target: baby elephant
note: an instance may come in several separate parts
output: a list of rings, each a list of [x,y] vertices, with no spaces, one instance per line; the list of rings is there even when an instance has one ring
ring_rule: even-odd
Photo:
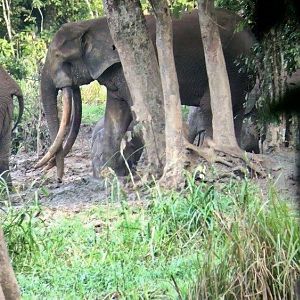
[[[16,82],[5,70],[1,65],[0,68],[0,177],[4,179],[7,183],[10,188],[12,186],[11,179],[9,172],[9,160],[11,144],[11,134],[12,132],[20,121],[22,117],[24,106],[23,96],[21,90],[19,86]],[[13,96],[16,96],[18,98],[19,106],[19,112],[17,120],[13,128],[12,129],[13,113]]]
[[[123,139],[125,147],[123,150],[124,157],[118,164],[118,167],[114,170],[118,176],[122,176],[127,175],[129,171],[128,168],[133,169],[136,165],[140,158],[142,154],[143,148],[143,141],[139,133],[134,127],[135,123],[132,121]],[[103,145],[104,121],[104,116],[97,123],[93,130],[92,136],[91,147],[93,175],[94,177],[99,178],[100,171],[103,166],[101,163],[101,158],[103,150]],[[124,158],[126,159],[128,166],[124,163]]]
[[[201,146],[205,140],[205,137],[212,137],[212,120],[211,111],[205,111],[199,107],[190,107],[189,112],[188,119],[189,133],[188,138],[189,142],[193,143],[198,136],[198,146]],[[256,111],[254,107],[250,112],[244,115],[243,120],[243,124],[241,128],[235,128],[237,136],[237,141],[240,147],[245,151],[250,152],[259,153],[259,131],[257,125],[257,120]]]

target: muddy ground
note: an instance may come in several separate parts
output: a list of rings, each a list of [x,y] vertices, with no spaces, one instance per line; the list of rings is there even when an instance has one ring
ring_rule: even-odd
[[[55,177],[55,168],[47,172],[33,169],[34,164],[37,160],[37,154],[19,153],[11,158],[11,173],[15,187],[17,192],[9,197],[15,205],[21,205],[29,201],[36,199],[44,206],[56,210],[76,210],[99,203],[105,203],[110,200],[109,189],[106,189],[104,181],[100,182],[92,177],[92,171],[90,155],[90,142],[92,131],[92,126],[82,126],[79,135],[71,152],[65,160],[65,174],[62,185],[57,183]],[[266,178],[253,179],[260,187],[263,193],[266,194],[268,182],[272,178],[281,195],[294,199],[296,198],[297,187],[296,182],[296,158],[295,151],[291,149],[283,149],[278,152],[268,155],[268,172],[270,175]],[[129,200],[136,200],[136,193],[125,188]],[[106,179],[106,184],[109,183],[110,179]]]

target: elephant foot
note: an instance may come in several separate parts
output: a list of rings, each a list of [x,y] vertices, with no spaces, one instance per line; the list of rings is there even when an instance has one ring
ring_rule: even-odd
[[[107,173],[114,174],[114,176],[121,177],[127,176],[130,173],[134,172],[134,167],[127,163],[127,165],[124,161],[120,161],[117,163],[113,164],[103,163],[102,159],[96,156],[92,158],[92,164],[93,176],[94,178],[101,179],[102,177],[106,177]]]

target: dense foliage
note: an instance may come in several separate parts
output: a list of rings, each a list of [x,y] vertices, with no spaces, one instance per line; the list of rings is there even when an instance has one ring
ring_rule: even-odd
[[[43,60],[49,42],[54,32],[64,23],[74,21],[97,17],[103,13],[102,0],[82,0],[78,1],[70,0],[65,1],[59,0],[54,0],[42,1],[14,0],[8,2],[8,7],[3,4],[7,1],[2,2],[1,9],[2,15],[0,15],[0,63],[9,69],[14,76],[19,79],[23,79],[27,76],[36,78],[41,64]]]

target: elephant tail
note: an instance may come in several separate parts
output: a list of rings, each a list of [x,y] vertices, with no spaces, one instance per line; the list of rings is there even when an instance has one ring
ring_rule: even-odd
[[[17,126],[20,122],[22,118],[24,110],[24,100],[22,95],[17,95],[19,107],[19,111],[17,120],[13,127],[12,131],[14,131],[15,130]]]

